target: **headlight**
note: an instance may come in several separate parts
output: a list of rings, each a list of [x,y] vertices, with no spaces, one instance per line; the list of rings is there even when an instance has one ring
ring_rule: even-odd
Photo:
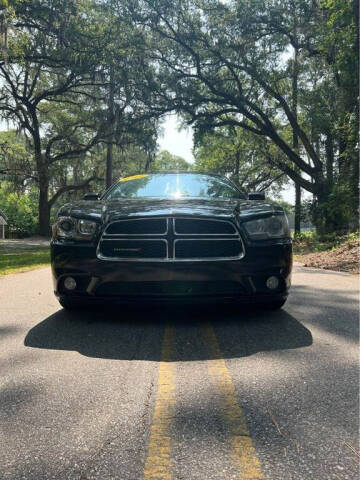
[[[95,233],[97,228],[97,224],[94,222],[88,220],[84,220],[82,219],[78,221],[78,228],[79,232],[83,235],[91,236]]]
[[[71,217],[59,217],[53,227],[53,237],[60,239],[77,239],[81,240],[86,238],[90,238],[96,233],[97,227],[97,223],[87,220],[82,219],[78,220]]]
[[[53,228],[53,236],[57,238],[69,239],[73,238],[76,233],[76,224],[74,219],[70,217],[59,217],[56,222]]]
[[[247,232],[251,239],[256,240],[261,240],[266,239],[277,238],[290,237],[290,230],[287,218],[285,214],[280,215],[276,215],[266,218],[249,221],[243,224]]]

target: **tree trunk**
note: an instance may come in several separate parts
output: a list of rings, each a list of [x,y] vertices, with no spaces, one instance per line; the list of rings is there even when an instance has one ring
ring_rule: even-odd
[[[34,143],[35,161],[38,174],[39,196],[38,212],[39,226],[38,225],[39,234],[48,238],[50,235],[50,214],[49,191],[49,169],[47,161],[43,156],[41,150],[41,146],[40,131],[35,112],[34,113],[34,131],[33,135]]]
[[[50,223],[50,207],[49,203],[47,199],[48,195],[48,189],[40,189],[39,202],[39,235],[49,238],[51,232]]]
[[[49,189],[49,178],[47,168],[43,165],[39,173],[39,234],[42,236],[49,237],[50,233],[50,206],[48,197]]]
[[[349,160],[348,156],[346,152],[347,144],[346,138],[341,132],[338,138],[339,152],[338,159],[339,177],[341,182],[345,182],[348,178],[349,174]],[[341,121],[342,123],[342,118]]]
[[[325,142],[326,160],[326,170],[327,182],[330,188],[333,184],[333,174],[334,156],[333,139],[332,134],[328,131]]]
[[[107,144],[106,163],[106,189],[108,189],[112,184],[112,176],[113,166],[112,157],[113,145],[110,143]]]
[[[235,182],[239,187],[239,181],[240,163],[240,152],[238,151],[236,152],[235,165],[235,170],[234,175],[235,173]]]
[[[301,188],[299,184],[295,183],[295,223],[294,228],[295,234],[300,234],[301,232]]]
[[[298,49],[294,48],[293,70],[292,75],[292,108],[293,114],[297,122],[298,98],[298,86],[299,64],[298,58],[299,54]],[[300,234],[301,232],[301,188],[299,184],[295,181],[295,208],[294,213],[295,219],[294,231],[295,235]],[[293,148],[297,154],[299,150],[299,145],[298,136],[294,129],[293,131]],[[294,23],[294,34],[296,38],[297,33],[296,12],[295,10]]]
[[[146,157],[146,161],[144,169],[145,172],[148,172],[150,168],[151,164],[153,161],[153,154],[149,152],[148,152]]]
[[[106,163],[106,179],[105,177],[106,189],[108,189],[112,185],[113,171],[113,133],[109,134],[109,140],[107,144]],[[110,70],[110,78],[108,108],[108,126],[109,132],[113,132],[114,127],[114,79],[113,68],[111,65]]]

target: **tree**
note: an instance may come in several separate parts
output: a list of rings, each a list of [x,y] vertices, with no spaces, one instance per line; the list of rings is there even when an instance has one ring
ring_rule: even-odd
[[[14,186],[13,191],[18,194],[21,194],[25,193],[27,187],[31,186],[36,180],[36,173],[34,167],[33,157],[26,138],[25,135],[20,134],[14,130],[10,130],[6,131],[0,132],[0,186],[2,179],[12,183]]]
[[[170,2],[166,0],[139,0],[133,9],[134,1],[130,6],[136,26],[153,31],[153,41],[149,46],[153,59],[161,66],[162,84],[166,86],[157,92],[159,101],[184,114],[188,121],[203,128],[216,128],[228,125],[240,127],[257,135],[267,143],[268,160],[292,179],[295,183],[314,195],[319,204],[326,204],[330,194],[326,174],[324,154],[317,146],[309,126],[305,123],[300,100],[295,110],[292,82],[292,61],[287,58],[289,50],[296,50],[302,61],[309,64],[322,62],[328,71],[332,68],[329,63],[329,48],[335,47],[333,39],[330,46],[326,44],[332,17],[338,18],[337,7],[341,8],[348,44],[355,45],[356,41],[355,19],[349,2],[344,1],[319,3],[308,0],[296,0],[296,35],[294,35],[294,1],[243,0],[224,2],[216,0],[194,0]],[[312,91],[305,72],[297,73],[296,79],[304,91]],[[356,98],[352,89],[348,99],[348,111],[355,112]],[[345,55],[344,42],[340,49],[333,52],[334,59]],[[339,145],[339,160],[345,147]],[[352,53],[352,63],[356,62]]]
[[[172,154],[166,150],[164,150],[157,153],[153,161],[150,166],[151,171],[174,170],[174,171],[178,170],[183,171],[189,171],[192,165],[185,161],[182,157]]]
[[[49,199],[50,169],[53,164],[83,154],[89,150],[100,140],[102,132],[94,128],[94,122],[85,121],[86,104],[94,100],[88,88],[97,86],[96,72],[93,66],[99,58],[99,44],[101,37],[94,29],[94,15],[90,15],[86,9],[86,3],[79,5],[69,1],[64,2],[56,1],[48,3],[35,0],[16,3],[8,43],[7,61],[0,64],[0,76],[2,84],[0,95],[0,110],[4,118],[18,125],[27,137],[33,151],[39,192],[39,230],[42,235],[49,235],[50,208],[59,194],[59,190]],[[51,122],[59,100],[69,108],[63,113],[68,119],[59,125]],[[80,144],[73,140],[81,138]]]
[[[107,189],[112,183],[113,169],[113,148],[116,144],[122,149],[131,144],[135,144],[144,148],[147,155],[146,169],[151,161],[156,149],[156,143],[159,112],[154,104],[152,97],[152,87],[156,80],[155,70],[144,49],[145,43],[144,34],[137,29],[133,29],[131,23],[121,9],[117,10],[117,2],[113,0],[107,0],[101,4],[106,17],[106,30],[110,41],[103,53],[104,59],[103,80],[107,86],[105,95],[107,107],[107,122],[106,127],[108,134],[106,142],[106,160],[105,181]]]
[[[227,127],[220,127],[214,132],[208,132],[198,135],[194,151],[195,159],[194,169],[200,171],[220,173],[230,178],[243,190],[247,192],[256,190],[260,191],[269,190],[274,194],[278,193],[286,181],[286,176],[277,168],[268,162],[267,157],[263,150],[264,146],[257,136],[248,131],[237,128]]]
[[[2,117],[18,126],[27,138],[34,157],[34,165],[39,192],[39,230],[42,235],[49,235],[50,209],[65,192],[81,190],[97,178],[99,168],[94,168],[89,177],[75,183],[62,182],[58,189],[54,189],[58,182],[52,178],[52,172],[62,171],[65,180],[68,167],[83,161],[98,144],[107,145],[107,183],[112,179],[112,145],[126,145],[134,141],[135,132],[147,132],[139,134],[142,140],[146,138],[149,151],[154,130],[153,114],[147,106],[152,104],[148,82],[152,80],[151,72],[143,51],[140,47],[141,41],[121,18],[114,19],[111,1],[100,3],[93,1],[54,0],[50,2],[26,0],[15,4],[8,44],[6,61],[0,62],[0,110]]]

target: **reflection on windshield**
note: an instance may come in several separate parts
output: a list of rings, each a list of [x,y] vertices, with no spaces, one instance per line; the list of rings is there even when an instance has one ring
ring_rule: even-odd
[[[245,198],[231,183],[224,179],[214,176],[202,174],[186,174],[182,173],[160,174],[161,173],[130,177],[121,181],[112,188],[105,197],[108,200],[115,200],[123,198],[144,198],[148,197],[157,198],[176,199],[197,198],[217,198],[221,199],[232,198]]]

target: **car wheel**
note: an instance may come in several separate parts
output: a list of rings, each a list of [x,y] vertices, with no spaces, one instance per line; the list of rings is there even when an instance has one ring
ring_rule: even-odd
[[[86,306],[87,306],[85,302],[81,300],[68,297],[60,297],[59,300],[60,305],[65,309],[69,311],[73,310],[77,310],[82,308],[86,308]]]
[[[262,307],[263,308],[267,310],[275,311],[281,309],[284,304],[285,304],[286,300],[287,299],[281,299],[283,300],[279,300],[266,303],[263,304]]]

